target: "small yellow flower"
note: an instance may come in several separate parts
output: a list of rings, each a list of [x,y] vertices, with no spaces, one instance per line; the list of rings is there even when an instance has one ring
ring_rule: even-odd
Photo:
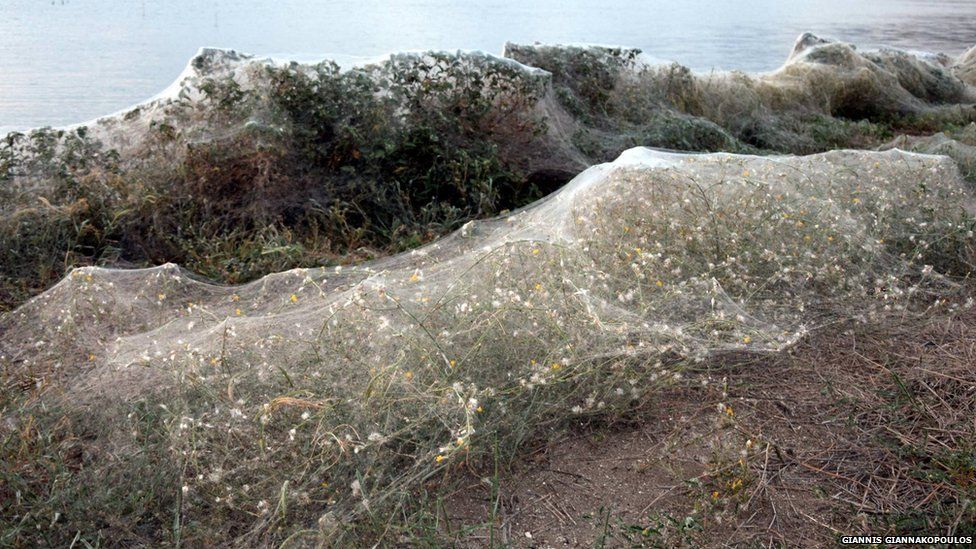
[[[831,242],[834,240],[834,237],[832,236],[828,236],[827,239],[830,243]]]
[[[290,299],[291,302],[297,302],[298,300],[298,296],[295,294],[291,294]]]
[[[94,354],[89,354],[88,356],[88,360],[90,361],[94,361],[96,357],[95,356]]]
[[[657,287],[663,287],[664,285],[663,281],[659,280],[657,280],[655,284],[656,284]]]
[[[534,255],[538,255],[540,252],[541,251],[537,248],[536,248],[532,250],[532,254]]]
[[[457,446],[462,446],[465,444],[465,440],[464,439],[459,437],[456,441]]]
[[[861,201],[861,199],[856,197],[851,201],[855,204],[859,204]]]
[[[456,366],[456,360],[453,360],[453,359],[449,361],[449,363],[452,368]]]
[[[751,343],[751,338],[750,336],[746,336],[742,338],[743,343],[747,344]]]
[[[93,279],[92,275],[88,274],[85,277],[86,282],[92,282],[93,280]]]
[[[407,379],[410,380],[412,379],[414,375],[412,371],[408,371],[404,374]]]
[[[413,274],[412,274],[409,280],[411,282],[416,282],[420,280],[419,274],[415,273]]]
[[[215,365],[218,363],[218,359],[216,357],[212,357],[214,358],[211,358],[210,363],[211,365]]]
[[[731,406],[726,406],[725,409],[726,414],[730,417],[734,417],[734,411]]]
[[[166,295],[162,293],[161,293],[157,295],[157,299],[161,301],[166,299]]]
[[[742,173],[742,177],[748,177],[750,176],[750,172],[746,170]]]
[[[721,494],[717,491],[713,491],[712,496],[712,498],[716,500],[719,499],[720,495]]]
[[[536,283],[535,286],[535,290],[538,291],[542,290],[542,286],[541,283]]]
[[[476,410],[478,414],[479,413],[483,413],[484,410],[482,406],[478,406]]]
[[[552,370],[558,370],[562,367],[561,364],[557,363],[553,363],[551,367]]]
[[[442,455],[437,455],[435,459],[436,463],[440,463],[446,458]]]
[[[238,309],[235,309],[235,313],[238,317],[239,316],[243,313],[242,312],[240,308],[236,308]]]
[[[240,296],[236,294],[231,295],[231,299],[233,302],[237,302],[240,300]]]

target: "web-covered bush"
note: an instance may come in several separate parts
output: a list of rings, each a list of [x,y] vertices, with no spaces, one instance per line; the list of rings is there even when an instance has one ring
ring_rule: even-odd
[[[590,168],[558,193],[526,209],[494,220],[471,223],[447,238],[417,250],[354,267],[292,270],[234,287],[207,284],[170,265],[144,270],[81,269],[3,320],[0,349],[7,385],[40,388],[40,397],[5,434],[4,490],[21,492],[2,513],[26,525],[12,530],[23,540],[101,539],[196,543],[227,539],[243,545],[296,541],[340,544],[383,532],[390,540],[431,490],[465,464],[470,467],[517,455],[520,446],[586,417],[612,417],[643,405],[689,366],[727,352],[764,353],[784,350],[806,333],[841,323],[967,306],[963,280],[974,267],[972,196],[949,160],[900,152],[874,153],[840,152],[801,158],[666,154],[634,149],[615,163]],[[127,486],[126,498],[104,486]],[[52,525],[48,509],[62,513]]]

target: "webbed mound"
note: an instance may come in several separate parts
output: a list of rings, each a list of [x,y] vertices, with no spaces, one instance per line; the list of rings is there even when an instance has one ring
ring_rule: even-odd
[[[7,385],[40,388],[28,415],[5,418],[4,434],[25,430],[24,421],[57,422],[51,434],[62,450],[57,456],[72,473],[51,478],[40,471],[20,478],[30,486],[4,514],[37,524],[48,539],[66,540],[93,526],[85,511],[66,512],[57,522],[29,515],[38,498],[52,497],[100,511],[111,540],[172,541],[173,506],[182,542],[201,543],[215,536],[241,545],[280,543],[285,538],[342,543],[375,513],[384,516],[412,508],[427,480],[463,461],[478,463],[582,416],[624,411],[644,401],[688,365],[725,352],[776,352],[809,332],[837,322],[951,306],[959,287],[952,277],[972,272],[974,258],[971,194],[948,159],[901,152],[835,152],[805,157],[670,154],[634,148],[615,162],[588,169],[557,193],[523,210],[488,221],[470,223],[447,238],[404,254],[350,268],[289,270],[240,286],[219,286],[196,280],[171,264],[146,270],[76,269],[59,284],[0,320],[0,353]],[[128,486],[133,499],[120,501],[85,487],[97,482]]]
[[[211,279],[237,284],[291,268],[356,262],[413,248],[456,229],[468,220],[488,217],[525,205],[557,189],[587,165],[612,159],[630,147],[647,146],[679,150],[806,154],[838,148],[877,148],[898,132],[929,133],[975,120],[974,90],[961,76],[967,61],[888,50],[862,53],[851,45],[803,35],[783,68],[770,74],[696,73],[678,65],[649,65],[637,50],[586,46],[507,45],[504,57],[475,52],[434,52],[394,55],[371,64],[342,70],[334,63],[285,64],[229,51],[205,49],[189,63],[181,78],[160,96],[125,113],[102,119],[87,127],[10,134],[0,145],[0,266],[0,310],[8,310],[55,284],[73,265],[150,266],[172,262]]]
[[[976,124],[971,124],[964,127],[925,136],[918,136],[902,135],[883,145],[879,149],[886,150],[895,148],[928,154],[944,155],[953,158],[965,179],[976,185]]]

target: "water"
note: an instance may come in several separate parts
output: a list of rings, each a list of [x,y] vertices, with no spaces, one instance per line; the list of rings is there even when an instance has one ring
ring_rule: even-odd
[[[972,0],[749,0],[604,0],[589,2],[578,0],[486,0],[477,4],[447,0],[118,0],[0,0],[0,132],[46,125],[66,125],[108,114],[150,97],[170,84],[200,46],[220,46],[256,54],[309,61],[327,57],[374,56],[393,51],[424,49],[479,49],[499,53],[505,41],[615,44],[639,47],[655,58],[678,61],[697,70],[722,69],[773,70],[783,62],[797,34],[807,30],[870,47],[885,45],[958,54],[976,42],[976,3]]]

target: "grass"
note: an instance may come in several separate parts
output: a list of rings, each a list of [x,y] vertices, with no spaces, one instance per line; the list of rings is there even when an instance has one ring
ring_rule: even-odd
[[[493,520],[509,528],[511,545],[520,546],[519,535],[529,530],[538,545],[569,540],[580,546],[679,547],[734,545],[830,545],[842,535],[911,535],[972,536],[976,518],[972,415],[976,397],[971,390],[973,311],[935,313],[922,321],[897,315],[810,335],[786,353],[766,356],[732,353],[686,370],[685,381],[662,391],[658,406],[650,405],[614,425],[578,426],[567,438],[547,444],[542,458],[530,464],[516,464],[491,493],[520,503]],[[475,486],[448,501],[459,510],[458,522],[479,526],[474,532],[442,536],[442,542],[476,547],[484,530],[487,488]],[[559,481],[577,474],[579,484]],[[644,495],[634,496],[634,486],[642,486]]]

